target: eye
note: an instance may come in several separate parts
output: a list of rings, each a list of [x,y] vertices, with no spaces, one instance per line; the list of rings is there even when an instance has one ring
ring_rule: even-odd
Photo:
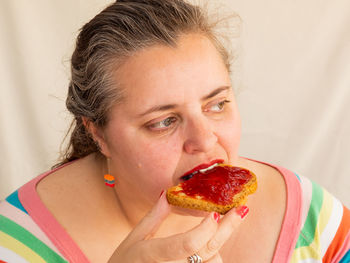
[[[161,131],[166,130],[170,128],[175,125],[176,121],[177,123],[177,118],[175,117],[168,117],[158,122],[152,123],[148,125],[147,126],[148,129],[152,131]]]
[[[215,112],[219,112],[223,111],[224,108],[226,103],[228,103],[231,101],[225,100],[224,101],[220,101],[220,102],[215,104],[211,106],[210,105],[208,110],[204,110],[207,111]]]

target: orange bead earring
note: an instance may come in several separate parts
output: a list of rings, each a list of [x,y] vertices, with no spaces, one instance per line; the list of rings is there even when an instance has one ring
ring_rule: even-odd
[[[105,174],[104,176],[105,184],[106,186],[113,187],[115,186],[115,177],[109,174]]]
[[[109,173],[109,158],[107,158],[107,169],[108,173],[104,175],[105,185],[110,187],[114,187],[115,185],[115,177],[110,174]]]

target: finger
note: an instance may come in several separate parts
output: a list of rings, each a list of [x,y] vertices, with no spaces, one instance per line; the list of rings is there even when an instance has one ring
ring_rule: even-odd
[[[156,205],[152,209],[140,222],[130,233],[124,242],[128,244],[143,240],[148,238],[154,235],[157,230],[166,217],[170,214],[170,206],[168,203],[164,192],[163,191]]]
[[[217,230],[215,234],[208,242],[198,253],[204,260],[211,258],[218,253],[220,249],[231,236],[234,231],[238,228],[242,221],[241,214],[241,207],[236,209],[232,209],[221,219]]]
[[[197,252],[213,237],[217,230],[218,224],[214,217],[215,213],[211,213],[203,219],[201,223],[188,232],[171,236],[166,238],[161,238],[153,239],[149,240],[143,244],[143,249],[149,252],[150,257],[155,261],[167,261],[187,258],[188,256],[193,254]]]
[[[219,253],[216,254],[211,258],[210,259],[205,261],[207,263],[223,263],[223,261]]]

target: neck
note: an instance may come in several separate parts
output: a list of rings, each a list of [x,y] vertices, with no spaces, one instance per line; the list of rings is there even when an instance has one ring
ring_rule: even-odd
[[[127,183],[117,179],[115,187],[111,189],[109,197],[107,199],[113,203],[117,210],[121,221],[125,227],[130,228],[130,232],[134,228],[153,207],[157,201],[158,196],[155,197],[155,200],[151,200],[146,196],[140,195],[142,189],[135,189],[131,190],[130,186]],[[169,215],[163,222],[158,231],[156,236],[167,236],[188,230],[192,228],[200,222],[207,213],[193,213],[189,216],[188,211],[182,211],[172,207],[172,211]],[[106,169],[105,163],[107,161],[103,158],[97,158],[94,160],[98,162],[102,175]],[[138,194],[134,195],[136,191]]]
[[[121,190],[119,185],[115,187],[116,197],[117,203],[123,215],[131,227],[135,227],[150,210],[152,209],[152,205],[139,202],[130,192],[123,194]]]
[[[203,218],[207,213],[193,213],[193,215],[189,215],[188,212],[171,206],[171,212],[168,216],[162,223],[157,232],[155,236],[158,237],[163,237],[172,235],[184,232],[191,229],[195,226],[198,225]],[[117,203],[121,211],[123,216],[128,223],[131,229],[135,227],[152,208],[155,202],[154,203],[150,202],[148,203],[137,200],[132,196],[132,191],[128,191],[125,193],[121,192],[122,188],[119,184],[115,189],[117,194],[116,195]],[[138,197],[143,200],[146,200],[146,198],[142,198]]]

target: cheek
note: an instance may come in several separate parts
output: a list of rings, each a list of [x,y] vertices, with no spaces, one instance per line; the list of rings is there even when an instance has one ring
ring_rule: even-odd
[[[119,151],[118,156],[124,159],[124,164],[128,162],[129,168],[125,167],[130,177],[134,177],[134,180],[139,180],[144,186],[149,185],[147,188],[151,187],[154,190],[159,190],[158,187],[166,188],[172,186],[172,179],[182,153],[182,145],[179,140],[179,137],[174,135],[167,138],[150,139],[142,136],[136,136],[131,139],[132,143],[131,144],[136,146],[135,148],[124,151],[124,155]],[[128,161],[123,157],[129,156]]]
[[[236,150],[240,140],[240,126],[232,123],[233,124],[228,124],[220,126],[218,126],[219,133],[218,135],[220,139],[220,140],[225,146],[230,148],[232,152],[232,150]]]
[[[238,114],[235,114],[229,117],[226,121],[218,123],[216,127],[217,132],[216,133],[218,137],[220,145],[222,145],[225,150],[228,154],[229,162],[234,163],[236,162],[238,155],[238,150],[240,141],[241,133],[241,126],[240,119]]]
[[[158,170],[162,171],[164,176],[170,173],[172,174],[174,171],[181,155],[181,151],[182,147],[180,142],[179,142],[178,138],[169,138],[165,140],[155,140],[151,142],[145,143],[141,146],[143,150],[139,152],[139,160],[143,160],[144,166],[150,167],[151,171]]]

